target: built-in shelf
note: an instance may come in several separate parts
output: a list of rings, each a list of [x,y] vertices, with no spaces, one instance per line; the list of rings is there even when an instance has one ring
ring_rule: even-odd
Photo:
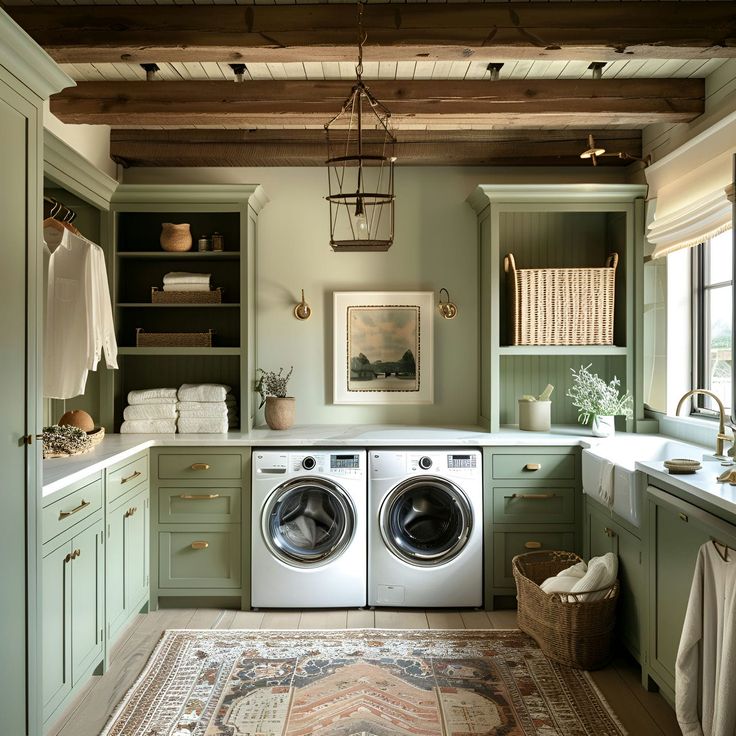
[[[117,256],[121,258],[149,259],[156,260],[179,260],[183,259],[206,260],[217,260],[240,259],[240,251],[209,251],[205,252],[193,251],[177,252],[155,251],[118,251]]]
[[[498,355],[503,356],[597,356],[627,356],[627,348],[616,346],[565,345],[543,346],[532,345],[534,346],[504,346],[498,348]]]
[[[240,356],[242,351],[237,347],[121,347],[118,351],[118,355],[129,356],[236,356]]]
[[[239,308],[241,303],[159,303],[138,302],[134,303],[118,303],[117,307],[124,308],[194,308],[198,309],[203,308]]]

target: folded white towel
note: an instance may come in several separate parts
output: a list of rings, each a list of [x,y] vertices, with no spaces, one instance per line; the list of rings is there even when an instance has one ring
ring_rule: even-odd
[[[154,403],[168,403],[173,400],[175,403],[177,395],[177,389],[171,388],[153,388],[155,389],[137,390],[129,391],[128,398],[128,405]]]
[[[124,420],[155,419],[175,419],[177,414],[176,404],[172,403],[161,403],[157,404],[136,404],[125,407],[123,415]]]
[[[228,410],[224,403],[220,402],[178,402],[177,407],[180,417],[215,418],[228,418]]]
[[[186,272],[170,272],[164,275],[163,280],[163,284],[210,284],[211,274],[207,274]]]
[[[210,292],[210,284],[198,284],[176,283],[174,284],[164,284],[163,289],[164,292]]]
[[[598,488],[598,493],[601,500],[610,510],[613,506],[613,487],[614,471],[615,467],[613,462],[602,457],[601,459]]]
[[[232,390],[230,386],[219,384],[183,384],[178,391],[178,398],[180,402],[225,402],[227,394]]]
[[[176,419],[140,419],[138,420],[128,420],[123,422],[120,429],[121,434],[126,433],[176,433]]]
[[[180,416],[178,420],[178,429],[179,433],[226,433],[228,429],[228,421],[226,417],[219,418],[209,417],[202,418],[192,417],[184,417]]]

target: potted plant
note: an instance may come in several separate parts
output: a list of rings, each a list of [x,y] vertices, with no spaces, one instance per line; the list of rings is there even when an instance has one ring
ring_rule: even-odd
[[[256,369],[261,375],[256,385],[256,389],[260,395],[261,401],[259,408],[265,406],[265,420],[270,428],[276,430],[284,430],[293,426],[295,410],[295,398],[287,396],[287,385],[293,371],[293,365],[285,375],[283,367],[279,369],[278,373],[261,369]]]
[[[565,394],[572,399],[572,403],[578,410],[578,421],[586,425],[592,419],[591,431],[594,437],[607,437],[615,433],[614,416],[632,417],[633,400],[627,391],[622,397],[620,393],[620,380],[615,376],[608,384],[596,374],[592,374],[589,370],[592,364],[586,367],[581,366],[578,372],[571,368],[573,383]]]

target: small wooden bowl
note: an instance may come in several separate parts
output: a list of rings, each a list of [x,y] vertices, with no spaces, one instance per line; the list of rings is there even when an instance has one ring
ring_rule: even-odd
[[[91,441],[93,447],[98,445],[103,439],[105,435],[105,427],[100,426],[89,432],[87,432],[87,436]]]
[[[700,461],[686,458],[672,458],[674,459],[664,461],[663,465],[667,469],[670,474],[690,474],[694,473],[702,468],[702,465]]]

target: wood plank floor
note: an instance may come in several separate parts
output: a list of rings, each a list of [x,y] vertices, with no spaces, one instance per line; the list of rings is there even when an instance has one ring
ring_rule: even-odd
[[[94,678],[59,722],[50,730],[50,736],[98,736],[115,707],[136,679],[164,630],[175,628],[206,629],[317,629],[384,628],[427,629],[457,628],[480,629],[516,627],[516,611],[436,610],[423,611],[382,609],[378,610],[254,611],[249,612],[203,608],[199,609],[164,609],[138,617],[121,639],[114,652],[110,669],[104,676]],[[629,657],[621,656],[610,666],[593,674],[593,679],[631,736],[679,736],[680,732],[673,711],[659,695],[647,692],[640,686],[638,666]]]

